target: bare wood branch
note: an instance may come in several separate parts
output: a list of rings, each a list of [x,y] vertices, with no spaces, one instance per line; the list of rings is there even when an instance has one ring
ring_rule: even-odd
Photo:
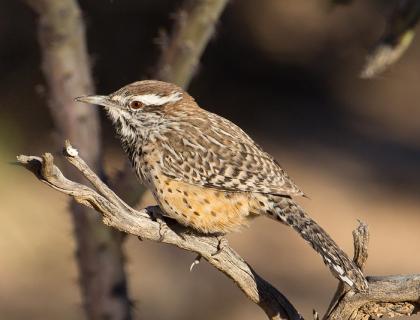
[[[57,190],[71,196],[79,203],[94,208],[102,214],[104,223],[121,231],[146,239],[174,245],[182,249],[199,254],[211,264],[232,279],[246,295],[250,299],[261,307],[271,319],[301,319],[297,311],[284,296],[260,276],[230,247],[225,245],[219,253],[219,241],[217,237],[197,234],[191,230],[181,226],[172,220],[165,218],[159,222],[153,217],[161,213],[159,207],[152,207],[138,211],[130,208],[109,189],[78,155],[72,156],[66,153],[66,157],[92,184],[99,192],[79,183],[68,180],[54,164],[52,155],[47,153],[42,158],[30,156],[19,156],[18,161],[23,164],[42,181]],[[68,145],[64,150],[68,150]]]
[[[170,38],[166,34],[162,32],[158,41],[162,48],[162,54],[158,65],[156,77],[158,79],[174,83],[184,88],[187,87],[196,69],[202,54],[206,46],[214,32],[216,23],[228,2],[228,0],[199,0],[191,1],[189,0],[180,11],[176,14],[175,21],[175,26]]]
[[[368,277],[369,287],[369,294],[357,294],[346,290],[342,284],[340,283],[324,319],[338,320],[341,319],[372,319],[375,317],[385,317],[408,316],[416,313],[420,305],[420,275],[410,275],[406,276]],[[357,229],[353,231],[354,247],[354,260],[360,269],[364,269],[368,256],[368,251],[369,235],[368,226],[364,223],[359,221],[359,225]]]
[[[223,250],[219,250],[220,240],[215,236],[199,234],[178,224],[173,220],[163,217],[159,207],[151,207],[138,211],[131,208],[104,184],[67,142],[65,149],[65,158],[84,175],[96,190],[79,183],[68,180],[54,164],[52,155],[47,153],[41,157],[27,156],[19,156],[18,161],[37,176],[42,181],[51,187],[74,198],[77,202],[93,208],[101,213],[105,224],[126,233],[145,239],[174,245],[182,249],[196,253],[233,280],[249,299],[260,306],[265,312],[269,319],[303,319],[284,295],[262,278],[228,245],[223,246]],[[412,315],[420,309],[420,274],[380,277],[368,277],[369,287],[369,293],[356,293],[340,286],[328,312],[323,319],[371,319],[382,316],[393,317],[403,315]],[[367,258],[367,248],[369,236],[367,224],[361,223],[354,233],[355,254],[354,261],[362,268]],[[314,312],[314,318],[318,320],[318,315]]]
[[[366,262],[368,257],[369,234],[368,225],[360,221],[359,220],[359,225],[357,229],[353,231],[354,249],[354,261],[359,268],[363,271]]]
[[[367,260],[368,255],[369,233],[367,224],[359,221],[359,226],[353,231],[354,251],[354,255],[353,259],[357,266],[358,266],[362,271]],[[345,286],[344,286],[342,282],[339,282],[335,293],[332,299],[325,315],[323,319],[328,319],[331,313],[337,306],[340,301],[349,289]]]
[[[49,99],[48,103],[55,126],[61,141],[65,138],[69,138],[76,143],[94,170],[101,172],[100,159],[101,151],[100,128],[97,108],[88,107],[75,103],[74,97],[79,95],[93,93],[93,85],[88,58],[84,27],[79,7],[76,0],[26,0],[29,6],[39,15],[38,28],[38,33],[42,56],[42,67],[49,90]],[[104,226],[97,214],[88,214],[88,208],[77,206],[73,203],[71,207],[77,243],[77,257],[79,268],[80,282],[84,298],[84,302],[89,319],[130,319],[130,302],[127,296],[126,281],[123,265],[123,254],[121,248],[121,234]],[[65,170],[67,174],[75,180],[81,181],[83,175]]]
[[[393,317],[401,315],[408,316],[419,311],[420,303],[420,274],[416,275],[377,277],[368,277],[369,287],[369,293],[365,295],[361,294],[356,294],[349,292],[345,294],[331,313],[328,318],[332,320],[345,319],[372,319],[383,316],[389,317]]]

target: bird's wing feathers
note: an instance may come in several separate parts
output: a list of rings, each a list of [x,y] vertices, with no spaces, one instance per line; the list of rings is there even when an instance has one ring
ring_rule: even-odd
[[[198,118],[196,125],[189,118],[189,122],[177,127],[170,131],[171,146],[166,146],[163,158],[162,173],[174,179],[193,184],[229,191],[240,191],[292,196],[304,194],[271,156],[265,152],[247,135],[238,127],[229,121],[214,114],[208,114],[202,118]]]

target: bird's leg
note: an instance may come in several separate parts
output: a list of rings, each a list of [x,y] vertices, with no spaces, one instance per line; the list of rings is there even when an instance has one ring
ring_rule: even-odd
[[[176,227],[177,224],[174,224],[175,228],[171,228],[172,221],[176,223],[176,220],[168,216],[162,214],[162,211],[159,206],[150,206],[146,208],[147,210],[150,214],[152,219],[157,222],[159,223],[159,231],[160,237],[159,241],[162,241],[165,234],[167,232],[170,230],[174,232],[184,241],[186,240],[184,234],[188,232],[188,228],[187,231],[182,230],[178,230]]]
[[[155,206],[150,206],[146,208],[151,214],[152,218],[159,224],[159,237],[160,235],[159,241],[162,241],[165,235],[170,229],[165,222],[163,216],[160,211],[159,207]]]

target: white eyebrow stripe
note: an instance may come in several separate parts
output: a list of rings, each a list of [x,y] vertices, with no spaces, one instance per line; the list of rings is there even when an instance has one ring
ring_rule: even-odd
[[[179,92],[175,92],[167,96],[160,96],[155,94],[151,94],[137,95],[131,97],[131,100],[134,100],[139,101],[146,105],[159,105],[157,106],[163,105],[170,102],[176,102],[182,99],[182,94]]]

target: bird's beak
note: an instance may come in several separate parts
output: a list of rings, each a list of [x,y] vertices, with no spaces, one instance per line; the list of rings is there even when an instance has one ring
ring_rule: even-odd
[[[89,104],[98,105],[106,107],[116,108],[120,108],[118,105],[107,96],[97,95],[93,95],[89,96],[83,96],[75,98],[75,101]]]

